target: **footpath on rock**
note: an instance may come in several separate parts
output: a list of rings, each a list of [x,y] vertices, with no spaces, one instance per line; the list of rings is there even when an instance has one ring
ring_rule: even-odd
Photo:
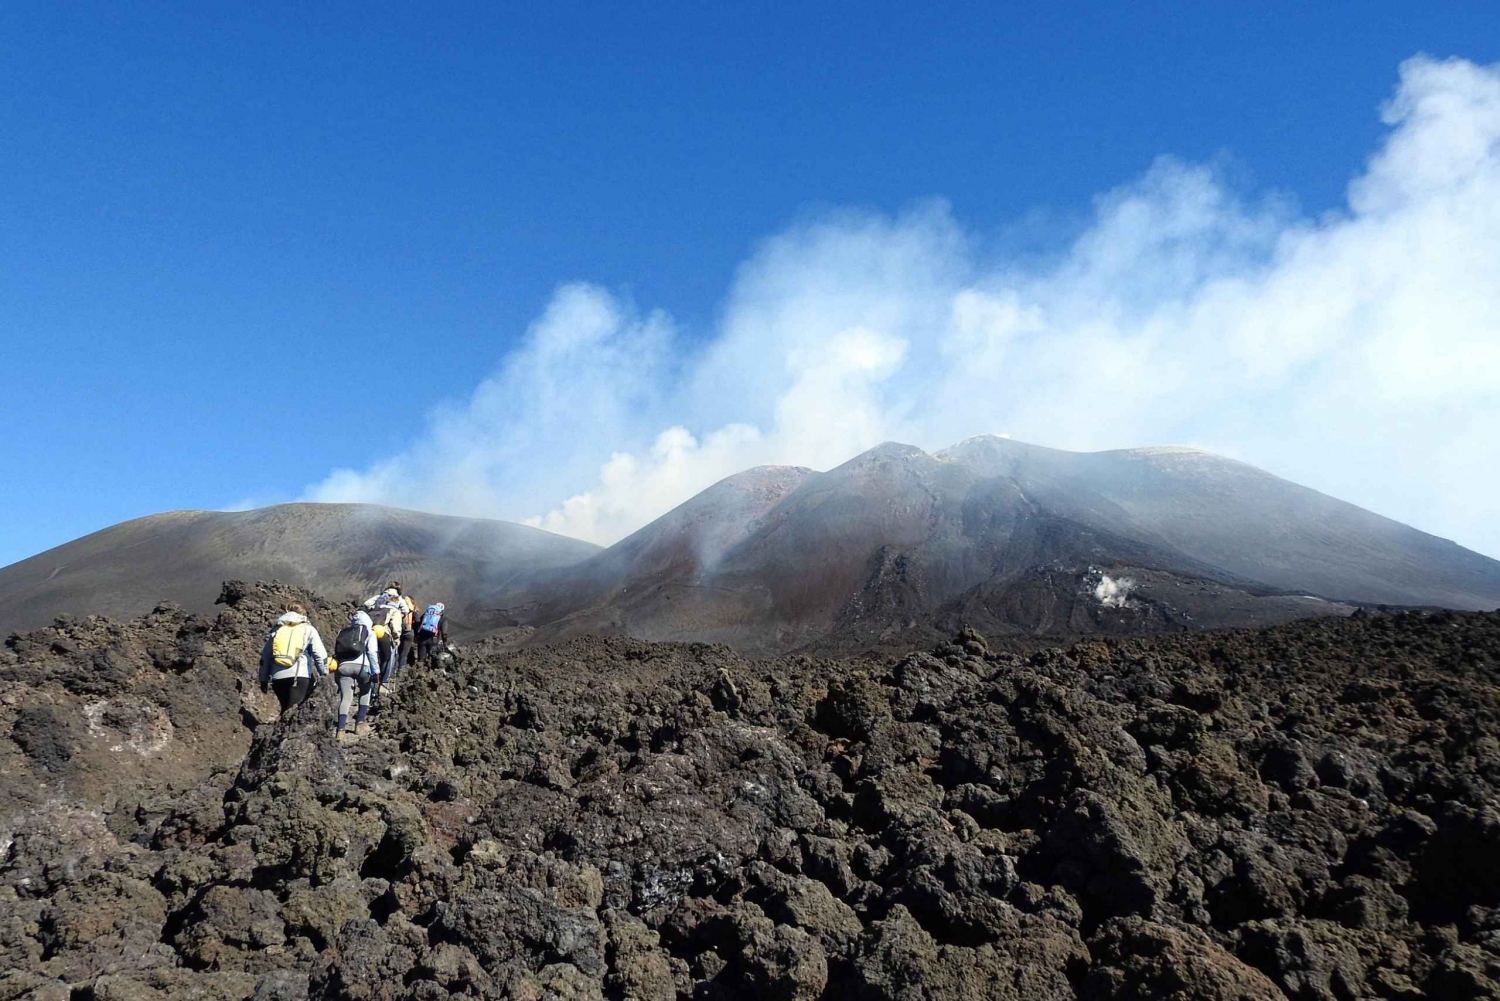
[[[0,1001],[180,998],[843,999],[1475,999],[1500,997],[1500,613],[1362,614],[1264,629],[1089,642],[1029,653],[995,649],[970,630],[928,652],[887,660],[743,659],[724,647],[590,638],[509,654],[480,645],[408,672],[364,739],[335,744],[328,688],[281,721],[253,687],[259,645],[281,602],[296,596],[327,636],[343,609],[277,585],[226,585],[219,616],[190,616],[167,606],[130,624],[81,618],[9,640],[0,666]]]

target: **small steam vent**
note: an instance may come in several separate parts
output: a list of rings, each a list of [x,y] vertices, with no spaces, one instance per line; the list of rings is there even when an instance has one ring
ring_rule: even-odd
[[[1124,609],[1131,606],[1129,596],[1136,586],[1135,580],[1129,577],[1113,576],[1096,567],[1090,567],[1085,577],[1086,583],[1094,599],[1104,608]]]

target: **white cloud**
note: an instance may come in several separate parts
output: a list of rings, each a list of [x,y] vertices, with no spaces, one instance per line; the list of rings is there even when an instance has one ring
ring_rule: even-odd
[[[1091,225],[1043,268],[990,259],[941,202],[924,204],[896,218],[845,212],[795,227],[765,242],[740,269],[712,338],[688,355],[664,314],[641,316],[613,294],[584,284],[563,287],[517,351],[466,405],[439,413],[412,447],[366,471],[338,471],[308,492],[313,499],[365,500],[519,519],[602,542],[615,540],[716,480],[750,465],[773,462],[826,468],[888,438],[932,448],[1001,426],[1018,439],[1075,450],[1186,442],[1212,448],[1492,554],[1500,554],[1493,498],[1500,490],[1500,153],[1500,68],[1418,58],[1403,64],[1395,96],[1380,109],[1390,132],[1350,188],[1347,209],[1318,219],[1303,218],[1284,197],[1241,198],[1211,169],[1163,157],[1138,180],[1097,198]]]
[[[600,453],[634,448],[651,438],[635,434],[660,418],[655,408],[671,378],[673,329],[669,318],[658,312],[642,317],[615,295],[583,283],[561,286],[542,316],[531,325],[520,348],[505,360],[498,372],[480,384],[466,404],[438,410],[411,446],[363,471],[339,469],[307,491],[306,500],[383,503],[458,514],[521,517],[529,510],[544,509],[566,495],[567,487],[591,480],[599,471]],[[391,429],[392,440],[403,440],[400,429]]]

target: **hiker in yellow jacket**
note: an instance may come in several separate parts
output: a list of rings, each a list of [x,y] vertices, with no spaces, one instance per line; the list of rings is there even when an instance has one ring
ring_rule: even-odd
[[[259,677],[262,692],[274,687],[283,714],[307,699],[317,681],[327,673],[327,651],[317,630],[308,620],[305,607],[294,602],[286,605],[286,610],[268,636],[261,654]]]

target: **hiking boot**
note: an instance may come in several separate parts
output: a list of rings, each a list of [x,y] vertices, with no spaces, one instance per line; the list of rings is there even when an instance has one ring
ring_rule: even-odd
[[[379,694],[386,695],[390,693],[390,687],[385,684],[381,684],[379,688]]]
[[[339,743],[344,743],[347,739],[347,731],[343,729],[336,730],[336,741]]]
[[[367,722],[362,722],[357,724],[355,729],[357,734],[362,735],[368,734],[371,729],[371,724]]]

